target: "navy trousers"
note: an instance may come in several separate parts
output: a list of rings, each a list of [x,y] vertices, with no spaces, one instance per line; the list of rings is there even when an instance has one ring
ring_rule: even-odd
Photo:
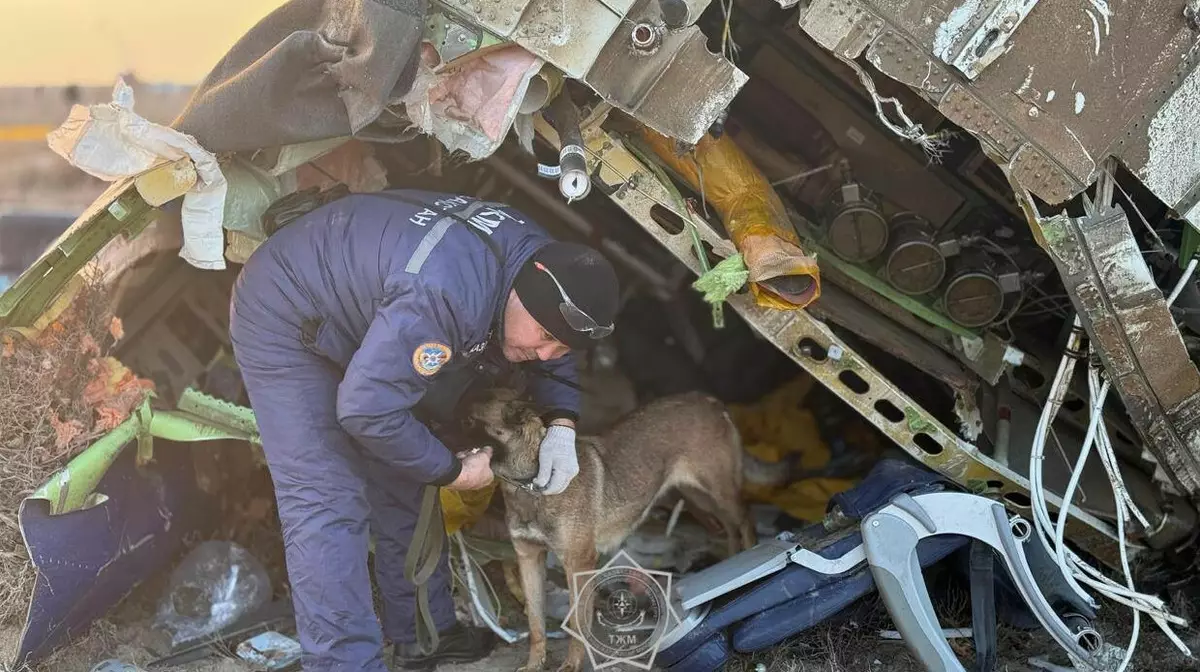
[[[341,429],[336,417],[336,394],[341,375],[334,365],[303,347],[300,328],[281,316],[239,311],[235,303],[230,319],[235,355],[259,426],[278,505],[304,669],[309,672],[386,672],[382,651],[384,636],[394,642],[415,642],[416,588],[404,578],[404,562],[419,512],[421,485],[407,481],[372,456]],[[431,610],[439,632],[455,624],[448,565],[448,544],[429,583]],[[375,539],[375,574],[384,602],[382,626],[374,611],[368,564],[369,535]]]

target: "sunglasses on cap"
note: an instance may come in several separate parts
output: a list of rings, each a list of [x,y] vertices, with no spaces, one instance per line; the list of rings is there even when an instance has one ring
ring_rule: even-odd
[[[614,325],[602,326],[574,303],[569,297],[553,273],[540,262],[535,262],[535,267],[547,274],[556,286],[562,299],[559,305],[560,312],[567,323],[573,330],[588,334],[589,338],[595,340],[605,338],[614,331]]]

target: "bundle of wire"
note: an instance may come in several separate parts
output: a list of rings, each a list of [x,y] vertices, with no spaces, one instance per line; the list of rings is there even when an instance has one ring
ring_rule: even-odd
[[[1129,606],[1133,611],[1133,624],[1130,642],[1117,672],[1123,672],[1131,661],[1140,632],[1140,616],[1145,612],[1181,651],[1190,656],[1190,650],[1172,630],[1169,624],[1187,626],[1186,621],[1169,613],[1164,601],[1154,596],[1141,593],[1134,589],[1124,528],[1135,516],[1144,527],[1150,526],[1133,501],[1123,481],[1103,416],[1104,403],[1110,388],[1109,380],[1102,381],[1099,365],[1089,366],[1088,381],[1091,400],[1089,427],[1060,506],[1057,521],[1051,521],[1043,481],[1042,464],[1050,428],[1063,402],[1077,363],[1083,356],[1082,346],[1083,332],[1080,318],[1076,315],[1065,354],[1062,358],[1037,428],[1031,453],[1029,475],[1035,535],[1062,569],[1066,579],[1079,596],[1095,606],[1096,602],[1080,585],[1085,584],[1112,601]],[[1084,561],[1068,548],[1064,540],[1068,511],[1094,444],[1112,487],[1117,513],[1117,535],[1125,584],[1118,583]],[[1196,269],[1198,259],[1193,258],[1166,302],[1170,307]]]

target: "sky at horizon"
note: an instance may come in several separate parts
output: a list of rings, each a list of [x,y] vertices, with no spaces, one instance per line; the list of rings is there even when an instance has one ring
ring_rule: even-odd
[[[0,0],[0,86],[111,86],[120,72],[131,71],[142,82],[185,84],[197,84],[226,52],[247,30],[286,0]]]

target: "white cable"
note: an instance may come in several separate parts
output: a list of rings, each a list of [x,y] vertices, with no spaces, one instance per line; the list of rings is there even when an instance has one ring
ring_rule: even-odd
[[[1132,658],[1140,631],[1140,615],[1144,610],[1179,649],[1190,656],[1190,650],[1169,627],[1168,622],[1186,626],[1186,621],[1169,613],[1161,599],[1138,592],[1134,587],[1129,565],[1127,544],[1124,533],[1125,523],[1133,514],[1145,527],[1149,525],[1129,494],[1120,472],[1119,464],[1103,419],[1104,402],[1110,387],[1109,381],[1100,382],[1099,371],[1089,369],[1088,378],[1091,404],[1088,430],[1059,509],[1057,524],[1052,523],[1046,501],[1042,470],[1046,441],[1070,383],[1082,335],[1080,318],[1076,314],[1067,348],[1053,382],[1036,431],[1030,456],[1029,477],[1035,535],[1056,561],[1069,585],[1090,604],[1097,604],[1083,589],[1079,582],[1089,585],[1103,596],[1134,609],[1134,627],[1129,646],[1117,672],[1125,670]],[[1118,541],[1126,583],[1122,586],[1082,560],[1067,547],[1064,536],[1072,500],[1094,442],[1098,447],[1098,455],[1109,477],[1117,513]],[[1200,263],[1200,256],[1194,256],[1166,301],[1168,307],[1174,303]],[[1054,530],[1053,540],[1048,538],[1050,529]]]
[[[1035,535],[1051,557],[1058,555],[1050,542],[1049,531],[1054,528],[1044,497],[1045,491],[1042,476],[1045,446],[1050,427],[1063,401],[1075,368],[1074,353],[1079,352],[1083,334],[1081,321],[1077,314],[1074,320],[1066,351],[1060,363],[1049,392],[1048,398],[1034,436],[1034,441],[1030,455],[1029,475],[1031,502]],[[1081,587],[1071,571],[1064,568],[1063,577],[1080,598],[1094,606],[1096,601]]]
[[[484,607],[474,573],[471,566],[472,561],[462,537],[461,532],[456,532],[454,537],[457,542],[462,556],[468,591],[475,610],[480,618],[494,633],[508,644],[512,644],[527,637],[529,633],[514,633],[502,627],[493,615],[492,611]]]
[[[1124,532],[1124,515],[1117,515],[1117,527],[1122,568],[1126,579],[1126,585],[1130,590],[1134,589]],[[1133,609],[1133,625],[1129,643],[1122,661],[1115,672],[1124,672],[1130,663],[1135,651],[1140,632],[1140,610]]]
[[[1124,506],[1118,506],[1118,512],[1125,516],[1125,521],[1129,522],[1131,513],[1145,529],[1150,529],[1150,524],[1130,494],[1121,474],[1119,462],[1105,423],[1100,424],[1096,440],[1102,463],[1110,480]],[[1095,395],[1100,385],[1100,373],[1098,369],[1092,367],[1089,371],[1089,386],[1090,394]]]
[[[1055,532],[1055,542],[1058,564],[1062,567],[1067,567],[1065,536],[1065,528],[1072,499],[1080,481],[1094,442],[1097,428],[1102,417],[1103,404],[1109,389],[1109,382],[1105,381],[1100,390],[1099,394],[1095,396],[1087,432],[1069,482],[1063,496],[1063,504],[1060,509]]]
[[[1077,352],[1081,339],[1080,320],[1076,316],[1068,349],[1061,362],[1035,435],[1030,461],[1030,477],[1034,526],[1042,543],[1057,561],[1068,583],[1091,604],[1097,604],[1079,584],[1084,583],[1109,599],[1133,609],[1140,629],[1140,612],[1145,611],[1183,652],[1189,651],[1170,628],[1168,622],[1186,625],[1185,621],[1168,613],[1161,599],[1136,592],[1127,570],[1127,585],[1118,584],[1071,552],[1063,540],[1066,518],[1092,443],[1096,442],[1100,416],[1109,386],[1107,382],[1097,391],[1098,373],[1090,372],[1089,381],[1093,402],[1093,413],[1088,435],[1063,500],[1057,525],[1051,523],[1042,476],[1045,446],[1051,424],[1059,409],[1074,369],[1073,351]],[[1127,504],[1131,505],[1113,455],[1105,455],[1104,450],[1111,447],[1105,427],[1099,440],[1102,461],[1107,464],[1111,457],[1114,474],[1114,497],[1118,510],[1118,533],[1124,568],[1129,564],[1124,532],[1124,522],[1128,519]],[[1049,532],[1050,528],[1056,530],[1052,543]],[[1131,638],[1131,646],[1137,642]]]
[[[1180,294],[1197,267],[1197,263],[1200,262],[1200,257],[1194,255],[1189,262],[1183,275],[1177,283],[1172,292],[1166,301],[1168,308],[1173,304]]]
[[[1067,548],[1064,539],[1065,524],[1071,501],[1086,462],[1093,440],[1111,450],[1106,427],[1100,431],[1098,440],[1097,428],[1101,428],[1103,403],[1110,386],[1106,380],[1097,391],[1099,373],[1093,369],[1089,373],[1089,387],[1093,401],[1088,433],[1064,497],[1057,526],[1054,545],[1057,562],[1069,579],[1077,578],[1111,600],[1134,609],[1136,623],[1140,629],[1140,613],[1144,610],[1182,652],[1190,654],[1188,648],[1169,627],[1168,622],[1186,626],[1186,621],[1170,614],[1161,599],[1135,591],[1128,567],[1127,545],[1124,536],[1124,522],[1129,519],[1128,508],[1136,509],[1125,489],[1114,454],[1106,456],[1101,447],[1101,459],[1115,476],[1112,480],[1114,498],[1118,511],[1118,539],[1127,580],[1127,586],[1121,586],[1079,558]],[[1044,502],[1040,469],[1036,475],[1039,485],[1036,524],[1042,520]],[[1034,438],[1039,450],[1044,449],[1045,436],[1040,434]],[[1131,636],[1131,647],[1121,668],[1125,668],[1137,639]],[[1048,410],[1055,404],[1047,403]],[[1039,425],[1039,432],[1045,429]]]

